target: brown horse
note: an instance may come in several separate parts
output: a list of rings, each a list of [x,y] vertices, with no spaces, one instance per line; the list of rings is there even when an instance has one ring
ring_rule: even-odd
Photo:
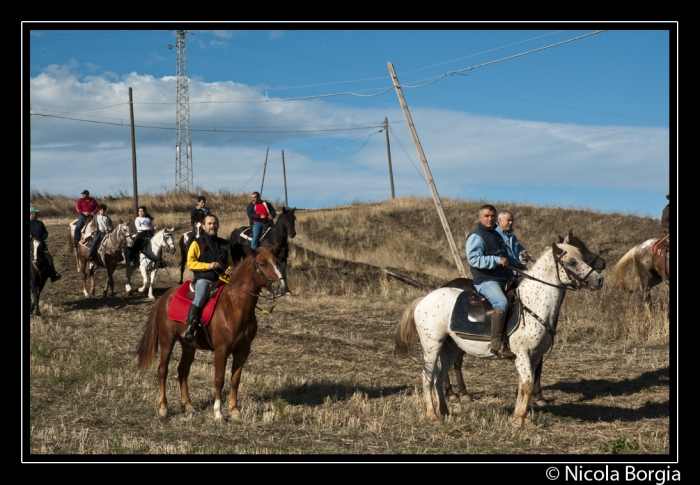
[[[210,338],[198,330],[194,342],[186,343],[180,338],[185,326],[183,322],[168,319],[168,308],[173,295],[180,287],[176,285],[158,299],[151,312],[137,350],[139,370],[146,371],[154,359],[159,346],[161,350],[158,370],[160,389],[158,412],[161,417],[167,417],[166,383],[169,362],[175,343],[179,341],[182,348],[181,360],[178,366],[178,380],[180,385],[182,405],[187,412],[195,412],[189,397],[187,379],[197,349],[213,351],[215,366],[215,389],[214,418],[217,423],[223,423],[224,419],[221,410],[221,397],[226,363],[229,356],[233,354],[229,411],[232,421],[241,422],[242,418],[237,406],[237,397],[242,368],[250,352],[251,344],[257,332],[256,306],[262,287],[273,293],[270,298],[285,294],[287,290],[274,254],[278,248],[274,247],[269,250],[264,248],[253,250],[248,248],[249,254],[232,276],[230,281],[221,291],[210,321],[206,328]]]
[[[620,287],[628,290],[625,278],[626,270],[629,265],[634,262],[640,281],[643,303],[649,313],[652,303],[650,290],[665,280],[669,282],[670,272],[670,259],[653,252],[653,247],[659,239],[649,239],[635,246],[626,253],[615,266],[613,273],[613,282]],[[666,278],[662,277],[665,273]]]
[[[565,237],[558,236],[559,243],[570,244],[579,250],[584,262],[599,273],[606,268],[606,261],[598,255],[589,250],[584,241],[573,235],[573,231],[571,228],[569,232]],[[462,398],[466,401],[471,401],[471,397],[467,393],[461,369],[465,352],[460,350],[453,366],[457,383],[457,388],[453,391],[449,378],[449,372],[445,376],[445,390],[447,398],[452,401]],[[547,403],[542,394],[540,380],[543,361],[540,361],[534,370],[534,379],[532,401],[538,406],[545,406]],[[463,278],[457,278],[443,285],[443,287],[453,287],[476,292],[471,279]]]
[[[100,246],[97,252],[99,261],[95,262],[88,261],[89,251],[89,246],[79,243],[74,247],[73,233],[75,224],[70,224],[69,248],[74,252],[77,268],[81,275],[82,279],[84,296],[88,297],[95,294],[95,282],[94,273],[97,265],[105,267],[107,272],[107,279],[103,292],[103,298],[107,295],[108,288],[111,289],[111,296],[115,297],[114,286],[113,273],[121,257],[124,246],[131,246],[133,243],[133,236],[130,227],[130,219],[125,222],[120,219],[119,225],[111,232],[103,236]],[[91,283],[91,293],[88,295],[87,286],[87,273],[88,269]]]

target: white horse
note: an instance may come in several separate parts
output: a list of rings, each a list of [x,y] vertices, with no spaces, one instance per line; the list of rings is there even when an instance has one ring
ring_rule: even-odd
[[[174,228],[165,228],[156,232],[144,247],[139,255],[139,268],[142,276],[143,284],[137,291],[142,294],[148,286],[148,299],[154,300],[153,290],[154,280],[158,269],[162,260],[163,249],[166,249],[170,254],[174,254],[176,250],[173,234]],[[135,268],[127,263],[126,268],[126,293],[131,296],[131,277]]]
[[[581,289],[598,290],[603,286],[603,277],[581,260],[581,254],[578,249],[570,245],[560,243],[545,251],[532,268],[523,272],[526,278],[516,290],[522,310],[518,324],[509,336],[510,350],[516,354],[515,362],[520,378],[514,414],[516,427],[523,427],[533,389],[533,372],[547,351],[552,347],[559,311],[567,289],[577,290]],[[421,298],[416,299],[406,310],[397,328],[395,354],[399,355],[406,354],[418,335],[423,350],[424,362],[422,377],[424,396],[427,408],[427,418],[431,421],[439,421],[433,405],[432,392],[434,387],[438,395],[440,415],[449,414],[444,393],[444,380],[460,349],[472,356],[480,358],[497,358],[489,352],[490,341],[468,340],[460,337],[449,328],[457,297],[465,290],[454,288],[440,288]]]

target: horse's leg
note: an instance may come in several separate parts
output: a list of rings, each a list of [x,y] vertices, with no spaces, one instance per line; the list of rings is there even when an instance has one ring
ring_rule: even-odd
[[[95,265],[86,261],[86,265],[88,266],[89,270],[90,281],[91,287],[91,295],[95,296]]]
[[[148,298],[152,300],[156,299],[155,298],[153,294],[153,286],[156,274],[158,269],[157,265],[150,274],[149,284],[148,289]]]
[[[241,414],[237,406],[237,395],[243,366],[249,354],[249,348],[248,350],[235,353],[232,359],[232,371],[230,385],[230,394],[229,413],[232,420],[236,422],[242,422]]]
[[[532,399],[534,404],[540,407],[546,406],[547,403],[543,396],[540,381],[543,363],[543,360],[540,360],[539,364],[535,367],[534,372],[534,382],[533,386]]]
[[[30,307],[30,314],[35,307],[36,309],[36,315],[39,316],[41,315],[39,307],[39,290],[36,282],[33,277],[30,281],[31,292],[33,296],[33,301]],[[40,279],[42,275],[38,275]]]
[[[436,368],[437,366],[438,352],[437,347],[430,347],[430,351],[424,351],[424,363],[422,375],[423,391],[426,407],[426,413],[428,421],[438,422],[439,420],[434,407],[432,395],[434,385]]]
[[[445,378],[447,375],[449,370],[453,365],[460,349],[452,342],[445,341],[439,354],[438,359],[438,371],[436,377],[435,388],[438,394],[439,408],[440,414],[444,416],[449,415],[447,404],[443,391]]]
[[[85,297],[89,297],[89,294],[87,290],[87,261],[81,258],[80,263],[80,272],[82,280],[83,286],[83,292]]]
[[[528,356],[520,354],[516,360],[516,367],[520,376],[520,382],[518,386],[518,394],[514,411],[515,425],[519,428],[523,428],[533,390],[533,373],[532,364]]]
[[[224,420],[221,410],[221,396],[223,387],[226,361],[229,355],[229,350],[225,345],[220,345],[214,349],[214,357],[215,373],[214,382],[215,392],[214,415],[214,419],[217,424],[223,424]],[[232,377],[231,400],[235,402],[233,382],[237,371],[240,380],[240,368],[236,368],[235,364],[237,361],[235,356],[233,360],[234,364],[232,371]],[[236,421],[241,421],[240,414],[234,406],[236,417],[232,411],[232,419]]]
[[[127,262],[126,267],[126,282],[125,289],[127,296],[130,296],[131,294],[132,289],[131,284],[131,277],[133,273],[133,269]]]
[[[457,386],[456,395],[461,398],[468,402],[472,400],[467,392],[463,377],[462,370],[463,360],[465,353],[463,350],[459,349],[454,365],[455,376],[457,381]]]
[[[147,267],[148,263],[141,260],[139,260],[139,268],[142,278],[142,285],[138,290],[139,293],[144,293],[145,290],[148,283],[148,276]]]
[[[166,384],[168,373],[168,367],[175,341],[171,336],[168,342],[168,337],[161,335],[161,330],[159,327],[158,332],[158,336],[160,348],[160,361],[158,369],[159,383],[159,390],[158,413],[160,417],[166,417],[168,414],[168,408],[166,394]]]
[[[182,343],[182,354],[180,362],[178,366],[178,377],[181,393],[181,400],[183,408],[188,412],[193,412],[196,410],[191,403],[188,390],[188,385],[187,381],[192,363],[193,363],[196,351],[196,348]]]

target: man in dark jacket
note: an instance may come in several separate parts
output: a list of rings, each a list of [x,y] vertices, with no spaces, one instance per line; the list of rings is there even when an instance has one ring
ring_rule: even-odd
[[[229,241],[218,237],[219,222],[217,216],[210,213],[205,216],[203,224],[204,234],[192,242],[188,252],[187,265],[194,275],[192,283],[195,289],[195,295],[185,321],[185,328],[182,334],[183,341],[190,343],[195,339],[193,322],[201,317],[201,312],[206,302],[211,283],[217,280],[223,274],[231,276],[233,265],[229,249]]]
[[[205,216],[209,213],[209,209],[205,206],[206,204],[206,198],[203,196],[199,196],[197,206],[193,210],[191,214],[191,224],[195,235],[196,233],[196,223],[202,223]]]
[[[496,207],[486,204],[481,207],[478,213],[478,224],[469,234],[466,241],[466,255],[473,277],[474,286],[479,293],[489,300],[493,307],[491,321],[492,331],[490,352],[498,357],[514,359],[516,355],[503,345],[503,336],[505,329],[508,301],[503,291],[504,286],[513,273],[506,265],[523,268],[519,261],[511,258],[502,237],[496,231]]]
[[[46,244],[46,240],[48,237],[48,232],[43,222],[37,219],[39,210],[33,207],[30,207],[30,222],[29,226],[30,232],[30,240],[36,238],[43,240],[45,244],[45,250],[47,258],[50,264],[50,277],[52,282],[59,280],[62,276],[56,271],[52,257]]]

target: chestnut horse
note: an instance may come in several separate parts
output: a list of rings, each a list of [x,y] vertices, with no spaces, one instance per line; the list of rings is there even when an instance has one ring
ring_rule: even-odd
[[[223,423],[224,419],[221,410],[221,397],[226,363],[229,356],[233,354],[229,411],[232,421],[243,422],[237,406],[237,397],[242,368],[250,352],[251,344],[257,333],[257,322],[255,311],[261,289],[265,288],[273,294],[270,298],[286,294],[287,289],[279,268],[279,264],[274,254],[278,248],[247,249],[249,255],[241,264],[221,291],[209,324],[205,327],[209,334],[209,338],[201,331],[197,331],[194,342],[186,343],[180,338],[185,326],[183,322],[168,319],[168,308],[173,295],[181,286],[174,286],[158,299],[151,312],[137,350],[139,370],[145,371],[149,368],[160,345],[160,361],[158,370],[160,390],[158,402],[158,412],[161,417],[167,417],[166,383],[169,362],[175,343],[179,342],[183,351],[178,368],[178,380],[180,385],[182,405],[187,412],[195,412],[189,398],[187,378],[197,349],[214,351],[215,374],[214,381],[215,393],[214,418],[217,423]]]
[[[670,282],[670,259],[653,252],[653,246],[659,239],[649,239],[635,246],[628,251],[618,262],[615,267],[613,273],[613,282],[623,289],[627,289],[627,285],[625,279],[626,270],[629,265],[634,262],[640,281],[643,301],[648,313],[652,305],[651,294],[651,289],[661,283],[664,279],[662,275],[666,275],[666,281]]]
[[[568,244],[576,248],[580,251],[583,261],[600,274],[606,267],[606,261],[598,255],[594,253],[590,250],[582,239],[573,235],[573,230],[571,229],[565,237],[558,236],[559,243]],[[449,372],[445,377],[445,390],[447,398],[452,401],[462,398],[466,401],[471,401],[471,397],[467,393],[461,368],[463,363],[464,351],[460,350],[456,358],[454,365],[455,376],[457,381],[457,388],[453,391],[449,378]],[[533,387],[532,402],[539,407],[546,406],[547,403],[543,396],[540,381],[543,361],[540,361],[534,371],[535,378]],[[441,287],[452,287],[467,290],[476,291],[474,287],[471,279],[461,278],[457,278],[445,284]]]

